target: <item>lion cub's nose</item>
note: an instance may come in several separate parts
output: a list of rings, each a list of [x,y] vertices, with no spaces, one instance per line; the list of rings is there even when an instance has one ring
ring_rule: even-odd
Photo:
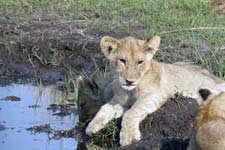
[[[130,80],[125,79],[125,80],[127,84],[127,85],[131,85],[135,82]]]

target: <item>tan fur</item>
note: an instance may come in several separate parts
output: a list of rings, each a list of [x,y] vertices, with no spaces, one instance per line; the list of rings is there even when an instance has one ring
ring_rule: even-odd
[[[140,140],[141,137],[139,129],[139,123],[149,114],[157,110],[166,102],[167,98],[172,96],[177,92],[183,93],[184,96],[189,96],[195,98],[198,96],[198,88],[206,88],[211,89],[218,84],[225,82],[210,74],[208,71],[194,65],[182,64],[170,64],[160,63],[152,59],[160,44],[160,39],[157,35],[150,40],[141,40],[130,37],[126,37],[122,39],[116,39],[112,37],[106,36],[101,39],[100,44],[102,51],[116,71],[116,76],[114,84],[114,96],[111,101],[110,109],[108,105],[107,107],[110,112],[106,113],[106,110],[100,109],[96,116],[87,127],[86,132],[88,134],[94,133],[103,128],[108,120],[115,118],[112,114],[116,114],[117,110],[112,105],[118,103],[123,107],[120,107],[119,111],[124,113],[122,123],[122,128],[120,134],[120,144],[125,145],[129,144],[136,140]],[[100,123],[95,123],[98,117],[103,117],[107,118],[104,124]],[[127,106],[130,100],[131,99],[136,99],[136,101],[128,111],[126,106]]]
[[[225,92],[221,92],[221,93],[215,96],[211,95],[207,98],[206,102],[203,103],[201,109],[198,114],[196,118],[196,127],[195,132],[191,140],[190,146],[189,150],[199,150],[197,149],[204,150],[225,150]]]

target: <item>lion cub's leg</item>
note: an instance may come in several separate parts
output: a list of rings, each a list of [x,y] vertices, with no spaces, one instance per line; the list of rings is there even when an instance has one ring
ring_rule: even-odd
[[[97,132],[103,128],[104,128],[107,123],[112,120],[112,119],[121,117],[124,112],[124,108],[125,109],[122,105],[118,104],[110,104],[110,102],[102,106],[94,118],[88,125],[85,132],[86,132],[87,135],[92,135],[90,134],[95,133]]]
[[[122,146],[127,145],[132,143],[132,141],[137,141],[141,139],[141,134],[139,129],[139,125],[142,120],[149,114],[155,111],[160,108],[163,103],[165,102],[162,97],[160,93],[154,93],[154,94],[147,96],[143,98],[138,99],[134,105],[127,111],[124,114],[122,121],[122,128],[120,134],[120,143]]]

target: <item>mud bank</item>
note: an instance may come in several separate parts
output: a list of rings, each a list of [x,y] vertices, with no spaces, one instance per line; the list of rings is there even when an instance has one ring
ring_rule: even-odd
[[[99,40],[101,36],[97,34],[84,34],[80,31],[78,26],[82,26],[82,23],[72,23],[62,24],[64,23],[57,24],[53,18],[46,18],[41,21],[34,20],[28,23],[22,24],[17,24],[11,23],[7,17],[0,16],[0,21],[0,73],[1,79],[5,77],[18,78],[33,78],[31,79],[40,78],[44,82],[54,82],[60,79],[64,79],[73,73],[78,74],[83,71],[88,74],[92,74],[96,69],[96,64],[100,69],[106,65],[99,48]]]
[[[54,83],[59,80],[63,80],[74,74],[81,74],[84,72],[88,75],[93,76],[96,72],[96,70],[103,70],[108,63],[107,61],[101,52],[99,45],[100,38],[103,36],[108,35],[120,38],[125,36],[129,36],[129,33],[115,33],[111,31],[107,33],[106,32],[92,31],[93,32],[81,30],[85,27],[85,23],[81,20],[75,20],[74,22],[58,23],[54,17],[49,15],[44,15],[39,18],[33,16],[31,21],[18,24],[12,22],[10,18],[12,16],[0,16],[0,72],[1,80],[4,81],[6,77],[14,80],[19,78],[26,79],[40,79],[46,83]],[[164,49],[157,55],[157,59],[164,62],[179,61],[193,61],[193,58],[195,51],[191,45],[185,45],[177,43],[177,46],[174,46],[173,51],[169,46],[168,48],[169,39],[164,39],[159,49]],[[207,51],[210,47],[202,41],[199,41],[199,50]]]
[[[129,150],[142,149],[147,150],[151,149],[156,150],[158,149],[163,150],[185,150],[188,145],[188,140],[192,132],[193,127],[194,123],[194,118],[198,109],[198,106],[195,100],[193,99],[182,97],[175,97],[167,102],[162,108],[146,118],[141,124],[140,127],[142,135],[142,140],[134,144],[125,147],[117,148],[123,150]]]

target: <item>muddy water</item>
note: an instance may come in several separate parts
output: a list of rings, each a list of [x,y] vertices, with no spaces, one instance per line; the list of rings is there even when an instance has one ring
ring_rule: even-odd
[[[0,99],[3,99],[8,96],[16,96],[22,99],[18,101],[0,100],[0,150],[14,150],[18,149],[27,150],[46,150],[50,149],[59,150],[73,150],[77,148],[77,141],[73,138],[61,138],[57,140],[53,139],[50,140],[48,135],[45,133],[30,134],[32,133],[26,130],[28,128],[39,125],[50,124],[51,128],[58,130],[67,130],[71,129],[76,125],[78,121],[78,117],[75,112],[68,114],[70,115],[63,116],[53,115],[54,112],[46,109],[51,104],[56,103],[60,104],[62,103],[66,103],[65,94],[62,92],[57,90],[52,87],[41,87],[33,86],[28,84],[26,85],[16,84],[12,84],[4,87],[0,87]],[[40,105],[40,107],[31,107],[35,105]]]

